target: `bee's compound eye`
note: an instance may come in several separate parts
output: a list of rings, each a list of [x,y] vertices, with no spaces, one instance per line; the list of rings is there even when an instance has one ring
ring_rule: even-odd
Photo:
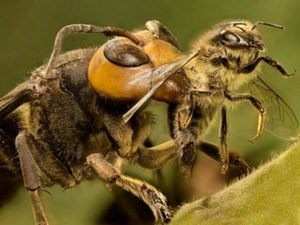
[[[240,40],[237,36],[232,33],[225,33],[221,36],[223,36],[222,41],[223,42],[226,44],[236,44],[240,42]]]

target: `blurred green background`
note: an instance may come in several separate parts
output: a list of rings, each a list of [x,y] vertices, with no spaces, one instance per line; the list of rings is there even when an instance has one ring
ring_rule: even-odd
[[[285,32],[260,26],[267,48],[267,55],[271,56],[279,61],[291,72],[295,69],[300,70],[300,37],[300,1],[296,0],[278,1],[280,0],[250,1],[242,0],[238,1],[230,0],[225,1],[207,0],[203,1],[197,0],[184,1],[172,0],[136,0],[118,1],[88,0],[84,1],[74,0],[0,0],[0,95],[3,95],[24,79],[35,68],[42,64],[51,52],[56,32],[63,26],[72,23],[88,23],[103,26],[113,26],[125,28],[131,30],[142,26],[147,20],[154,19],[159,20],[167,26],[178,38],[184,50],[188,50],[191,42],[202,32],[208,29],[216,23],[226,19],[235,19],[240,18],[252,21],[266,21],[280,24],[286,27]],[[77,225],[88,224],[95,224],[96,214],[105,213],[106,205],[112,201],[113,197],[101,182],[95,181],[84,183],[73,189],[64,191],[60,187],[48,188],[52,196],[44,195],[45,205],[52,224]],[[240,105],[230,112],[229,118],[230,124],[230,133],[228,139],[230,149],[238,149],[251,165],[255,166],[271,157],[290,144],[266,133],[254,144],[249,143],[247,139],[254,135],[257,115],[250,105],[245,103]],[[288,79],[283,79],[280,74],[268,66],[264,65],[262,75],[274,88],[292,107],[300,118],[299,94],[300,79],[299,72],[295,77]],[[16,225],[33,224],[33,219],[29,197],[24,190],[20,190],[17,196],[4,207],[0,209],[0,225]],[[65,42],[64,49],[72,49],[98,45],[106,41],[103,37],[93,34],[84,34],[70,36]],[[159,125],[153,135],[154,141],[159,142],[167,139],[166,126]],[[213,126],[207,139],[218,142],[218,126]],[[141,173],[145,173],[144,169]]]

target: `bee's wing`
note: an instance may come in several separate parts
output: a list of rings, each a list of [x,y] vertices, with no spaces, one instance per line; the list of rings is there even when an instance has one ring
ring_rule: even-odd
[[[30,80],[27,81],[22,83],[6,95],[0,99],[0,121],[6,116],[12,112],[21,105],[25,103],[30,101],[33,97],[34,93],[34,83]]]
[[[299,126],[299,122],[295,114],[290,106],[275,92],[273,88],[272,88],[258,75],[258,79],[254,80],[249,83],[249,87],[250,93],[259,98],[266,110],[266,116],[265,129],[270,133],[280,138],[287,140],[292,140],[298,137],[297,131]]]
[[[140,109],[143,104],[152,97],[152,96],[164,83],[166,81],[179,70],[185,65],[198,55],[198,53],[196,52],[185,58],[174,62],[173,63],[165,64],[159,67],[151,69],[136,76],[138,78],[135,80],[131,81],[132,84],[140,82],[149,82],[149,81],[153,84],[154,84],[147,94],[134,105],[127,113],[123,115],[123,119],[125,123],[133,116],[138,109]]]

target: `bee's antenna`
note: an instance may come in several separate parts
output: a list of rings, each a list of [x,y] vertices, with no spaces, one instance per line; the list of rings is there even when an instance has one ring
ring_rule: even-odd
[[[252,30],[253,30],[259,25],[263,25],[272,27],[277,28],[282,30],[285,28],[283,26],[271,23],[259,21],[260,22],[257,22],[253,25]]]

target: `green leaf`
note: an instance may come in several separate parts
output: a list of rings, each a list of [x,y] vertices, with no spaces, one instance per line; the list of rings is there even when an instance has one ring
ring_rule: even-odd
[[[272,224],[293,225],[300,224],[300,141],[266,164],[257,169],[253,173],[212,196],[184,205],[176,214],[170,224],[171,225],[232,225],[238,224],[241,225],[267,225]]]

